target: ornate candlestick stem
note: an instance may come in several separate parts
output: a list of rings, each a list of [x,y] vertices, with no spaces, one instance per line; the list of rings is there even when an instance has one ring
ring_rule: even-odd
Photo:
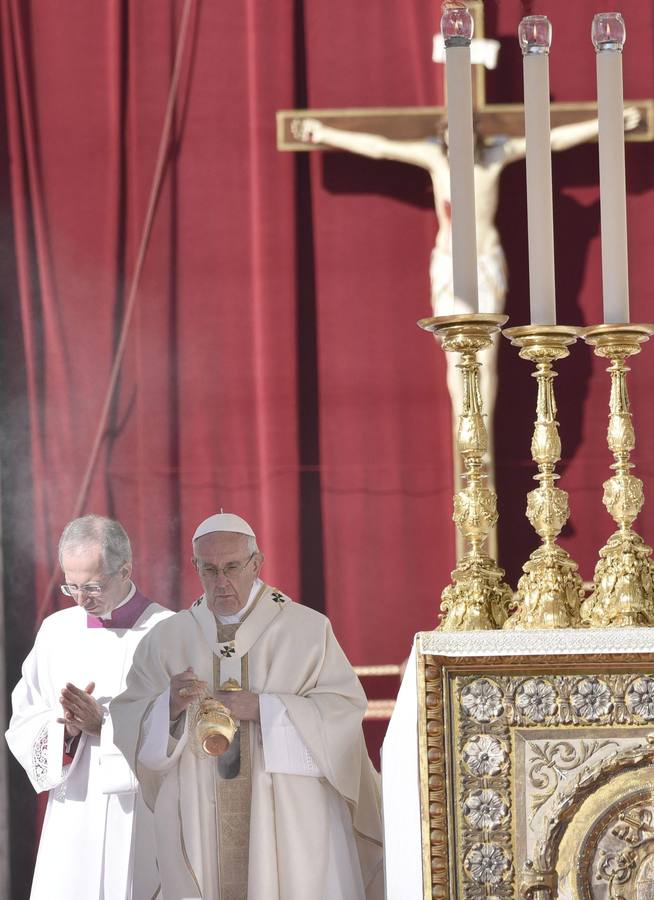
[[[626,378],[629,368],[624,364],[627,358],[640,352],[640,345],[654,333],[654,325],[644,324],[597,325],[584,331],[584,339],[595,348],[595,354],[611,361],[608,371],[611,377],[610,409],[607,442],[615,460],[611,467],[616,473],[604,483],[604,505],[618,526],[600,552],[594,575],[594,591],[583,604],[581,612],[583,623],[595,626],[625,626],[654,625],[654,565],[651,559],[652,550],[631,527],[644,504],[643,485],[640,479],[630,474],[633,465],[630,461],[630,455],[635,446],[635,435],[630,410]]]
[[[528,326],[509,329],[503,333],[521,350],[519,356],[537,365],[533,375],[538,382],[537,415],[531,446],[532,457],[538,466],[538,473],[533,477],[540,485],[529,493],[526,514],[542,542],[523,567],[524,574],[518,585],[519,606],[505,623],[503,628],[563,628],[579,625],[579,609],[583,596],[583,584],[576,564],[565,550],[557,545],[556,540],[569,516],[568,494],[555,486],[559,476],[554,469],[561,456],[561,444],[556,417],[557,410],[554,392],[555,374],[552,363],[569,355],[568,347],[575,342],[581,329],[565,326]]]
[[[485,425],[479,383],[480,364],[476,353],[491,345],[492,337],[508,319],[504,316],[485,314],[471,314],[423,319],[418,323],[422,328],[438,335],[445,351],[458,353],[461,357],[458,366],[463,376],[463,405],[458,426],[457,445],[463,459],[465,488],[455,495],[453,519],[468,546],[452,576],[453,582],[442,591],[440,628],[447,631],[500,628],[505,620],[513,596],[510,587],[502,581],[505,572],[483,550],[485,540],[497,520],[496,493],[485,486],[486,477],[483,458],[488,448],[488,436]]]

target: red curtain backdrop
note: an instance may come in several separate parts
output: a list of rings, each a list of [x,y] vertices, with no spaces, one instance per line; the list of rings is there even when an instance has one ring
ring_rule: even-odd
[[[200,591],[190,564],[191,534],[198,521],[221,507],[251,520],[266,556],[264,576],[307,605],[326,611],[353,664],[399,662],[407,655],[414,632],[435,625],[439,598],[454,562],[449,408],[442,351],[414,323],[429,312],[428,262],[436,228],[429,179],[415,168],[332,153],[292,154],[276,150],[275,112],[281,108],[421,105],[442,102],[442,72],[430,59],[439,6],[426,0],[226,2],[192,1],[170,146],[118,386],[84,511],[119,517],[134,540],[136,581],[148,595],[174,608],[188,606]],[[0,276],[2,287],[2,503],[8,624],[8,682],[15,684],[20,660],[31,644],[39,604],[52,612],[64,599],[45,592],[56,563],[56,540],[73,511],[94,438],[138,257],[185,3],[180,0],[22,0],[0,0],[3,91],[0,95]],[[561,468],[573,515],[563,540],[587,579],[612,525],[600,501],[610,459],[605,443],[608,383],[603,365],[581,344],[559,367],[558,394],[565,459]],[[558,309],[561,323],[588,324],[601,320],[601,295],[597,147],[588,144],[554,160]],[[529,366],[503,341],[496,426],[501,561],[513,585],[536,539],[524,516],[525,494],[533,485],[529,448],[535,397]],[[629,144],[627,154],[632,319],[653,319],[654,145]],[[550,89],[556,101],[594,100],[596,72],[589,25],[598,3],[551,1],[541,9],[554,23]],[[528,321],[525,166],[517,163],[503,175],[498,223],[510,265],[509,315],[514,326]],[[490,103],[522,100],[521,58],[514,33],[529,3],[487,2],[486,31],[502,41],[499,68],[487,77]],[[654,538],[651,346],[633,361],[630,387],[638,439],[636,461],[650,498],[637,524],[645,537]],[[654,9],[648,3],[626,10],[628,37],[624,58],[625,97],[654,96]]]

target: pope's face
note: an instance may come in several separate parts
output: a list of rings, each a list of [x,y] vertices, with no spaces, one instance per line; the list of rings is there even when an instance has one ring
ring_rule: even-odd
[[[91,615],[98,616],[107,615],[126,597],[130,587],[131,563],[127,562],[116,572],[108,572],[103,561],[100,546],[95,545],[66,550],[62,555],[62,567],[66,583],[77,589],[73,597],[76,603]]]
[[[250,553],[247,535],[225,532],[217,532],[202,536],[194,542],[194,554],[193,562],[202,583],[208,607],[215,615],[229,616],[238,613],[246,604],[254,582],[259,573],[263,559],[260,553]]]

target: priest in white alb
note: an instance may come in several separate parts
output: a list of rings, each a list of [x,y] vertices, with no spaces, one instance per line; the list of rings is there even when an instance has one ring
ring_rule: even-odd
[[[117,743],[138,774],[145,800],[153,811],[163,900],[382,900],[383,886],[379,784],[365,747],[361,725],[367,699],[325,616],[295,602],[258,578],[263,560],[252,528],[238,515],[219,513],[202,522],[193,536],[193,561],[205,593],[190,607],[158,625],[138,647],[125,691],[111,703]],[[198,702],[209,694],[225,704],[240,725],[230,749],[222,756],[207,756],[194,732]],[[241,689],[220,690],[227,682]]]
[[[129,538],[120,523],[101,516],[89,515],[68,523],[59,542],[59,558],[66,580],[61,590],[76,603],[47,617],[41,625],[33,648],[22,666],[22,677],[12,693],[12,717],[5,737],[11,751],[23,767],[36,791],[50,793],[32,883],[31,900],[145,900],[152,897],[158,886],[152,817],[140,796],[137,781],[114,742],[109,700],[123,689],[136,645],[151,627],[172,613],[143,596],[131,581],[132,557]]]

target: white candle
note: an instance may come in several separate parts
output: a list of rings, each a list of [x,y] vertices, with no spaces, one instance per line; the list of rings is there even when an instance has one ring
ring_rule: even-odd
[[[528,16],[521,21],[518,31],[523,57],[528,223],[528,243],[530,302],[530,319],[532,324],[556,325],[554,247],[549,96],[549,49],[551,41],[551,25],[545,16]]]
[[[624,22],[619,13],[601,13],[593,18],[592,39],[596,49],[599,140],[601,231],[604,323],[629,323],[629,302],[626,203],[622,67],[622,47],[626,36]]]
[[[474,185],[474,149],[470,50],[473,28],[472,17],[466,8],[450,8],[444,12],[441,22],[441,30],[445,41],[446,65],[447,110],[452,226],[453,294],[460,299],[474,312],[478,312],[478,289],[475,204]]]

